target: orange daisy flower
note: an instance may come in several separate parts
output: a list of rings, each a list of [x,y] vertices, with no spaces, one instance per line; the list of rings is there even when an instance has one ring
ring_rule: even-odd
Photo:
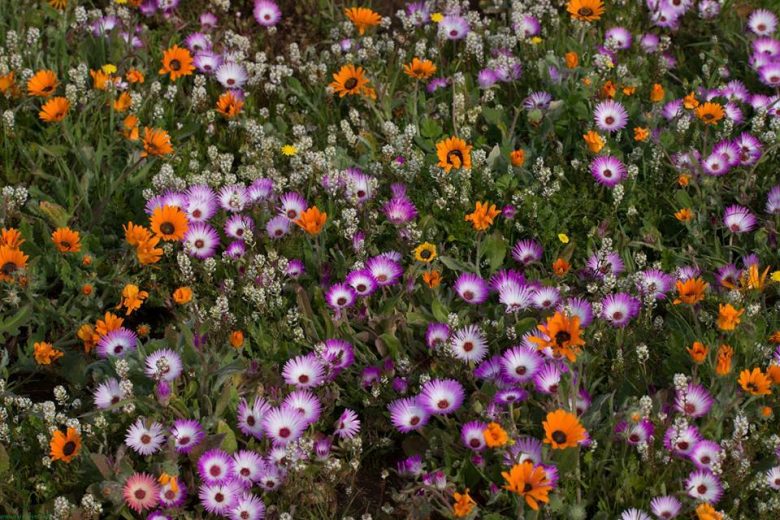
[[[551,444],[552,449],[563,449],[571,447],[575,447],[586,438],[586,430],[581,424],[577,416],[562,409],[559,409],[547,414],[546,419],[543,423],[545,434],[544,443]]]
[[[369,86],[369,81],[365,76],[365,70],[361,67],[356,67],[350,63],[341,67],[339,71],[333,74],[334,81],[328,85],[341,97],[348,95],[365,95],[373,99],[377,98],[374,89]]]
[[[491,421],[483,432],[484,439],[487,446],[492,448],[506,445],[509,440],[507,432],[502,428],[500,424]]]
[[[40,70],[33,75],[27,82],[27,91],[30,96],[41,97],[49,97],[54,91],[59,83],[56,75],[52,70]]]
[[[771,381],[769,377],[762,372],[760,368],[754,368],[752,371],[748,369],[741,371],[738,381],[743,390],[755,396],[762,395],[767,395],[771,394]]]
[[[188,221],[185,213],[178,207],[165,205],[165,206],[155,208],[150,218],[150,226],[153,232],[165,241],[181,241],[188,229]]]
[[[363,35],[368,27],[376,26],[381,23],[382,17],[377,13],[371,9],[362,7],[354,7],[350,8],[345,8],[344,12],[347,17],[357,28],[360,35]]]
[[[159,72],[160,75],[169,74],[171,81],[176,81],[178,78],[191,75],[195,69],[193,62],[193,57],[188,49],[179,47],[175,45],[163,52],[162,67]]]
[[[0,281],[6,282],[10,282],[14,280],[14,275],[19,271],[25,268],[29,257],[20,250],[3,244],[0,248]]]
[[[745,311],[745,309],[738,310],[730,304],[723,305],[719,304],[719,313],[717,321],[717,325],[720,330],[726,331],[730,331],[734,330],[741,320],[740,317]]]
[[[491,204],[488,202],[477,202],[474,212],[471,213],[465,216],[465,221],[470,221],[475,231],[486,231],[493,223],[495,217],[499,215],[502,212],[496,208],[495,204]]]
[[[218,112],[228,119],[236,117],[242,110],[244,102],[232,93],[228,91],[220,95],[217,102],[216,108]]]
[[[731,372],[731,367],[734,351],[732,347],[723,343],[718,350],[716,358],[716,374],[720,376],[725,376]]]
[[[590,152],[594,153],[598,153],[602,150],[605,145],[604,139],[595,131],[592,130],[583,135],[583,139],[584,139],[587,145]]]
[[[590,22],[599,20],[604,12],[604,6],[602,0],[570,0],[567,6],[567,10],[570,14],[572,18],[581,21]]]
[[[144,301],[149,295],[148,291],[143,291],[133,284],[128,284],[123,288],[122,295],[122,300],[117,308],[125,307],[127,316],[141,307]]]
[[[546,324],[541,324],[537,325],[538,330],[547,337],[530,336],[530,340],[537,345],[540,350],[548,347],[552,348],[554,357],[559,358],[565,357],[572,362],[576,361],[576,357],[579,352],[581,347],[585,345],[585,341],[581,338],[580,321],[579,316],[574,316],[570,317],[566,314],[557,311],[552,317],[547,318]]]
[[[441,283],[442,278],[441,273],[437,270],[430,270],[432,271],[427,271],[422,274],[423,281],[429,288],[434,289],[438,287]]]
[[[170,141],[170,136],[165,130],[154,128],[145,127],[143,142],[144,150],[141,154],[142,157],[167,155],[173,153],[173,148]]]
[[[52,233],[51,237],[58,251],[64,253],[76,253],[81,250],[80,237],[79,233],[67,227],[59,228]]]
[[[312,206],[301,213],[300,217],[294,221],[295,223],[310,235],[318,235],[322,230],[327,220],[327,213],[321,212],[316,206]]]
[[[114,102],[113,104],[113,108],[116,112],[121,113],[126,112],[131,106],[132,102],[132,98],[128,92],[122,92]]]
[[[57,429],[53,434],[50,443],[50,458],[55,461],[59,460],[66,463],[70,463],[73,459],[79,455],[81,447],[81,436],[74,428],[68,427],[65,433]]]
[[[122,133],[127,140],[136,141],[139,139],[139,125],[138,127],[139,120],[137,116],[133,114],[128,114],[124,119],[122,125]]]
[[[699,105],[695,110],[696,117],[706,124],[715,125],[726,115],[722,105],[717,103],[707,102],[706,103]]]
[[[124,319],[110,312],[106,312],[103,318],[96,321],[95,331],[99,337],[103,337],[110,332],[118,329],[123,326]]]
[[[691,305],[695,305],[704,299],[704,294],[708,286],[708,284],[700,277],[698,278],[690,278],[684,281],[679,280],[676,282],[676,286],[678,293],[678,298],[673,301],[673,304],[678,304],[683,303]]]
[[[505,479],[506,483],[503,488],[524,498],[529,507],[535,511],[539,510],[539,502],[548,503],[549,501],[548,495],[552,488],[544,467],[540,465],[536,466],[529,459],[519,464],[514,465],[509,472],[502,472],[501,475]]]
[[[0,230],[0,246],[4,245],[9,247],[13,249],[18,249],[25,240],[22,237],[20,231],[15,228],[4,229]]]
[[[54,97],[46,102],[39,113],[39,118],[43,121],[49,123],[62,121],[66,117],[70,107],[70,102],[64,97]]]
[[[525,153],[523,149],[516,149],[511,152],[509,156],[511,165],[517,167],[521,167],[525,162]]]
[[[687,350],[691,358],[694,362],[698,364],[702,364],[706,359],[709,349],[705,344],[700,342],[696,341]]]
[[[405,74],[412,78],[419,79],[428,79],[436,72],[437,68],[435,64],[431,61],[426,59],[421,61],[419,58],[415,57],[412,62],[403,66]]]
[[[174,291],[172,295],[173,299],[177,304],[182,305],[190,302],[193,294],[192,290],[188,287],[179,287]]]
[[[160,236],[155,236],[140,243],[136,249],[136,255],[138,260],[141,265],[148,265],[156,263],[160,260],[163,254],[162,248],[156,247],[160,240]]]
[[[50,365],[54,360],[58,359],[64,355],[62,351],[55,349],[51,343],[45,342],[36,342],[34,345],[34,357],[36,362],[40,365]]]
[[[455,503],[453,506],[453,513],[455,517],[460,518],[470,515],[473,510],[476,506],[476,503],[469,494],[468,489],[466,489],[463,494],[454,491],[453,496]]]
[[[472,167],[471,157],[470,153],[473,147],[467,144],[464,140],[457,137],[451,137],[441,141],[436,144],[437,154],[439,161],[438,166],[442,168],[449,173],[452,168],[458,169],[462,168],[469,169]]]

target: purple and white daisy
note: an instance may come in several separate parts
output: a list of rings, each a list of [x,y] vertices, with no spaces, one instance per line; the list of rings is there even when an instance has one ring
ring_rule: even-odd
[[[242,398],[238,405],[237,414],[237,418],[239,430],[245,435],[254,437],[259,440],[263,435],[262,421],[266,414],[271,410],[271,406],[261,397],[256,397],[251,406],[247,403],[246,399]]]
[[[308,204],[305,198],[304,198],[299,194],[295,192],[290,192],[283,194],[280,198],[280,214],[286,216],[289,220],[293,221],[297,220],[306,209],[308,209]]]
[[[561,300],[560,291],[557,287],[549,287],[540,287],[533,290],[532,297],[533,306],[541,310],[550,310],[556,307]]]
[[[535,466],[542,463],[542,442],[535,437],[525,436],[521,436],[509,447],[508,451],[505,455],[505,459],[506,465],[511,466],[515,464],[521,464],[527,460],[532,462]]]
[[[594,111],[594,119],[599,129],[603,131],[612,133],[621,130],[627,125],[628,119],[628,113],[621,103],[613,100],[606,100],[598,104]]]
[[[606,296],[602,301],[602,318],[609,322],[614,327],[625,327],[631,319],[638,315],[642,303],[637,298],[626,293],[617,293]]]
[[[532,92],[529,96],[524,99],[523,104],[524,109],[528,111],[537,110],[545,111],[549,108],[552,101],[552,96],[550,93],[543,91],[539,91],[535,92]]]
[[[682,429],[678,429],[674,426],[669,427],[664,436],[664,446],[671,452],[676,455],[685,457],[689,456],[696,444],[701,440],[701,436],[697,428],[692,425]]]
[[[524,265],[528,265],[541,260],[543,255],[543,249],[541,245],[538,241],[531,239],[519,241],[512,249],[512,257],[518,262]]]
[[[355,290],[349,285],[345,283],[337,283],[329,287],[325,296],[327,304],[336,311],[339,311],[351,307],[354,303],[357,295]]]
[[[239,496],[243,491],[240,485],[232,481],[211,484],[207,483],[201,485],[199,489],[199,499],[201,504],[207,512],[217,515],[223,516],[227,516],[237,503]]]
[[[336,421],[334,433],[343,439],[343,438],[352,439],[359,434],[361,423],[357,414],[357,413],[350,409],[345,409],[342,413],[337,421]]]
[[[377,283],[369,270],[365,269],[351,271],[346,278],[345,283],[352,287],[357,295],[361,297],[366,297],[371,295],[377,288]]]
[[[451,14],[443,17],[443,18],[439,23],[439,35],[450,40],[460,40],[466,36],[470,29],[468,21],[463,17],[453,14]]]
[[[389,221],[395,225],[400,226],[414,219],[417,215],[417,210],[412,201],[405,197],[394,197],[384,204],[383,208],[383,212]]]
[[[418,27],[427,24],[430,20],[430,4],[425,0],[407,3],[405,8],[407,16],[413,25]]]
[[[665,299],[666,293],[670,291],[674,285],[674,277],[658,269],[649,269],[640,272],[636,284],[637,289],[641,294],[650,296],[658,300]]]
[[[201,442],[205,436],[203,428],[199,422],[195,420],[180,419],[175,421],[170,431],[170,435],[174,442],[174,447],[179,454],[187,454]]]
[[[539,35],[541,32],[541,24],[537,18],[530,15],[526,15],[513,27],[517,33],[521,34],[523,38],[530,38]]]
[[[621,515],[620,520],[652,520],[649,515],[648,515],[643,511],[635,508],[631,508],[624,511]]]
[[[690,383],[684,391],[677,390],[675,401],[675,409],[680,412],[690,417],[697,418],[702,417],[708,413],[714,401],[712,396],[707,389],[700,385]]]
[[[647,53],[651,53],[655,52],[658,48],[660,43],[660,38],[658,35],[651,33],[644,33],[639,39],[639,44],[643,51]]]
[[[665,520],[672,519],[678,516],[682,507],[682,503],[674,496],[662,496],[653,498],[650,503],[651,512],[658,518],[661,520]]]
[[[187,36],[184,41],[184,45],[194,54],[203,51],[211,50],[211,42],[208,35],[200,32],[195,32]]]
[[[265,228],[268,235],[271,239],[278,239],[282,238],[288,234],[291,226],[291,222],[285,215],[278,215],[271,218],[266,224]]]
[[[183,367],[180,355],[170,349],[165,348],[156,351],[146,357],[145,364],[146,365],[145,372],[147,376],[155,380],[173,381],[181,375]]]
[[[556,394],[560,384],[562,374],[559,363],[546,363],[533,375],[533,383],[538,392],[548,394]]]
[[[216,195],[207,185],[196,185],[189,188],[187,192],[187,203],[185,207],[188,220],[191,223],[208,221],[217,211]]]
[[[258,478],[265,463],[261,456],[254,451],[246,450],[242,450],[233,454],[232,461],[232,476],[246,488],[250,488]]]
[[[739,164],[743,166],[752,166],[761,158],[763,147],[761,141],[749,133],[743,132],[733,141],[739,150]]]
[[[249,493],[244,493],[238,498],[234,507],[230,510],[228,518],[231,520],[264,520],[266,508],[264,502],[258,497]]]
[[[175,477],[160,486],[159,498],[161,506],[168,508],[174,508],[181,507],[187,501],[187,488],[182,479]],[[174,482],[176,485],[176,489],[174,489]]]
[[[223,255],[228,258],[232,259],[236,259],[241,258],[245,255],[246,251],[246,246],[244,241],[237,240],[230,243],[225,249]]]
[[[229,62],[221,64],[215,73],[215,76],[218,82],[226,89],[241,89],[245,84],[248,79],[248,75],[245,68],[240,64],[233,62]]]
[[[707,175],[718,177],[722,176],[728,173],[731,168],[727,159],[721,155],[713,153],[704,159],[702,163],[702,168]]]
[[[615,276],[617,276],[625,270],[625,265],[620,256],[616,253],[612,252],[605,255],[593,254],[587,261],[586,266],[589,272],[598,279],[603,279],[608,274]]]
[[[632,35],[630,31],[623,27],[615,27],[608,29],[605,33],[605,45],[607,45],[614,49],[623,50],[630,48],[632,43]]]
[[[291,408],[299,412],[308,426],[314,423],[319,419],[321,413],[322,407],[320,400],[314,394],[307,390],[295,390],[286,397],[283,402],[283,406]]]
[[[490,288],[495,291],[500,291],[514,287],[526,285],[525,276],[520,272],[510,269],[502,269],[492,275],[489,281]]]
[[[727,229],[732,233],[738,234],[752,231],[758,222],[756,218],[749,209],[738,205],[730,205],[725,211],[723,221]]]
[[[471,450],[477,452],[484,450],[486,447],[484,432],[487,427],[487,424],[480,421],[472,421],[464,424],[461,429],[461,439],[464,445]]]
[[[489,88],[495,85],[499,80],[497,73],[493,69],[489,68],[486,68],[479,71],[477,78],[477,82],[480,88],[485,89]]]
[[[767,200],[765,210],[767,213],[775,215],[780,214],[780,185],[776,185],[772,187],[767,196]]]
[[[775,490],[780,490],[780,466],[775,466],[765,472],[765,481],[769,487]]]
[[[496,392],[493,398],[492,403],[503,406],[524,401],[530,396],[527,391],[520,387],[512,387],[510,388],[504,388]]]
[[[100,409],[103,410],[110,408],[120,402],[124,397],[124,391],[122,390],[118,380],[114,378],[109,378],[98,385],[93,394],[95,406]]]
[[[627,174],[627,170],[624,164],[618,158],[611,156],[601,156],[592,161],[589,168],[592,175],[597,182],[611,188],[615,186],[624,180]]]
[[[305,272],[305,267],[301,259],[289,259],[287,267],[285,273],[289,278],[296,279],[300,278]]]
[[[449,347],[453,355],[458,359],[465,362],[479,362],[487,355],[488,349],[486,339],[478,327],[474,325],[470,325],[457,331],[450,340]]]
[[[258,24],[265,27],[271,27],[276,25],[280,21],[282,14],[277,4],[272,0],[255,0],[253,11],[253,15]]]
[[[533,302],[534,291],[529,286],[512,283],[501,286],[499,290],[499,301],[506,306],[506,313],[514,313],[528,308]]]
[[[204,259],[212,257],[220,243],[220,238],[215,229],[205,222],[195,222],[190,224],[184,236],[184,248],[190,256],[200,259]]]
[[[273,180],[268,178],[256,178],[247,189],[247,194],[251,202],[254,204],[267,200],[273,192],[274,186]]]
[[[121,327],[109,332],[101,338],[97,345],[96,353],[102,358],[117,357],[123,357],[128,353],[136,350],[138,338],[134,331]]]
[[[709,471],[705,470],[698,470],[691,473],[685,483],[685,488],[688,494],[691,498],[712,504],[717,503],[721,498],[723,491],[722,485],[717,477]]]
[[[378,285],[382,287],[394,285],[399,280],[403,273],[403,267],[395,260],[381,255],[372,258],[367,261],[365,266],[371,274]]]
[[[404,398],[392,402],[388,407],[391,421],[396,429],[402,433],[406,433],[419,430],[425,426],[428,422],[430,415],[423,406],[419,404],[418,399],[414,398]]]
[[[226,483],[233,479],[234,468],[233,461],[229,454],[220,449],[212,449],[203,453],[198,460],[197,470],[200,478],[208,484]]]
[[[163,206],[172,206],[183,210],[186,208],[188,200],[187,199],[187,195],[184,193],[172,190],[167,190],[161,194],[161,198]]]
[[[199,72],[206,74],[212,74],[222,65],[222,58],[220,54],[210,51],[202,51],[197,53],[196,53],[193,59],[193,63]]]
[[[322,358],[325,362],[332,370],[339,371],[343,370],[351,366],[355,359],[354,348],[349,342],[339,339],[327,339],[320,354]]]
[[[222,187],[218,194],[218,199],[220,204],[223,209],[229,212],[234,213],[242,211],[247,205],[249,200],[247,194],[245,186],[238,184],[233,184]]]
[[[532,379],[542,366],[543,360],[536,348],[520,346],[516,346],[505,351],[501,357],[500,364],[503,378],[508,382],[513,383],[523,383]]]
[[[759,78],[761,82],[770,87],[775,88],[780,87],[780,62],[775,61],[763,65],[759,67],[758,72]]]
[[[654,429],[652,422],[647,419],[643,419],[637,423],[622,421],[615,427],[615,432],[623,438],[629,445],[638,445],[642,443],[648,443],[653,435]]]
[[[768,37],[772,36],[777,29],[778,25],[778,18],[774,13],[766,9],[755,9],[750,15],[747,23],[748,29],[758,36]]]
[[[455,282],[454,289],[463,301],[472,305],[482,304],[487,300],[489,292],[489,286],[487,282],[476,274],[470,273],[462,273]]]
[[[247,231],[252,231],[254,227],[254,224],[251,217],[239,214],[235,214],[228,218],[225,223],[224,228],[225,233],[230,237],[241,240],[243,240],[246,235]]]
[[[266,491],[275,491],[280,487],[284,479],[284,474],[276,464],[272,463],[267,463],[262,469],[257,484]]]
[[[308,354],[295,357],[286,362],[282,371],[282,375],[287,384],[294,385],[299,388],[311,388],[316,387],[323,383],[324,379],[324,367],[321,360],[315,354]]]
[[[262,421],[264,433],[277,445],[285,445],[298,439],[307,427],[306,423],[302,415],[294,409],[282,406],[283,407],[270,409],[264,416]]]
[[[125,439],[125,444],[139,454],[144,456],[153,454],[160,450],[165,440],[163,432],[163,426],[159,423],[153,422],[147,427],[143,419],[139,417],[136,422],[128,428]]]
[[[451,331],[449,326],[444,323],[430,322],[426,328],[425,341],[429,349],[435,349],[444,344],[448,341]]]
[[[420,393],[419,400],[420,404],[431,414],[438,415],[445,415],[456,411],[462,404],[465,397],[465,391],[460,383],[452,379],[434,379],[425,383],[422,388]]]
[[[593,309],[591,304],[584,298],[575,297],[568,299],[560,305],[558,306],[557,310],[564,311],[571,316],[575,316],[579,317],[581,327],[584,328],[590,325],[593,319]]]
[[[708,440],[700,440],[694,447],[690,455],[690,458],[699,469],[709,470],[712,471],[714,465],[719,465],[721,460],[721,448],[718,443]]]

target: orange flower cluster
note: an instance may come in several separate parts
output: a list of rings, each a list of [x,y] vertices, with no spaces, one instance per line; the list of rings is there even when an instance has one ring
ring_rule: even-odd
[[[502,212],[496,208],[495,204],[491,204],[488,202],[477,202],[474,212],[466,215],[465,220],[471,222],[475,231],[485,231],[493,224],[494,219]]]
[[[18,274],[17,273],[25,268],[29,257],[20,250],[20,246],[24,241],[20,232],[14,228],[7,229],[3,228],[0,232],[0,282],[12,282]]]

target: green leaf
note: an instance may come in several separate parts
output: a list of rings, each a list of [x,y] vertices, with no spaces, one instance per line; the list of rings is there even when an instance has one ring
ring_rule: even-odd
[[[221,444],[222,449],[229,453],[232,453],[236,451],[238,447],[235,434],[228,424],[223,420],[219,420],[216,430],[218,434],[225,434]]]
[[[15,336],[19,334],[19,328],[28,322],[32,313],[32,309],[30,305],[26,305],[18,310],[17,313],[7,319],[0,322],[0,336],[7,334],[11,336]]]
[[[432,302],[432,313],[435,319],[440,322],[445,323],[447,322],[448,312],[447,308],[443,304],[438,298],[434,298]]]
[[[461,272],[469,272],[472,270],[462,262],[454,258],[447,256],[440,256],[439,259],[446,267],[454,271]]]
[[[420,125],[420,135],[426,138],[434,140],[441,136],[443,131],[442,127],[434,120],[429,118],[425,118]]]
[[[397,358],[401,349],[401,342],[391,333],[385,333],[381,335],[380,334],[379,338],[389,351],[393,358]]]
[[[501,234],[493,234],[486,237],[483,244],[484,248],[484,255],[488,260],[491,272],[495,270],[502,265],[507,251],[507,245]]]

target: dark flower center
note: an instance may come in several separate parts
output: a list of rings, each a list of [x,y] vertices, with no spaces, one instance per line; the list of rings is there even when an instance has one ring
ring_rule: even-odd
[[[144,500],[146,496],[146,491],[142,489],[136,489],[134,493],[134,497],[138,500]]]
[[[526,367],[521,365],[522,366],[517,366],[515,369],[515,373],[518,375],[522,376],[527,372],[527,368]]]
[[[474,349],[474,345],[472,342],[468,341],[469,342],[465,342],[463,346],[463,350],[466,352],[469,352]]]
[[[410,425],[415,426],[420,423],[420,419],[418,416],[414,416],[409,420]]]
[[[523,489],[523,493],[527,493],[531,491],[533,488],[533,487],[530,483],[526,482]]]
[[[178,439],[178,444],[183,446],[189,444],[190,440],[191,439],[187,436],[184,436]]]
[[[605,118],[605,123],[609,125],[610,125],[614,124],[615,120],[615,118],[611,116],[609,116]]]
[[[560,430],[557,430],[552,433],[552,440],[558,444],[562,444],[566,443],[567,439],[566,433]]]
[[[477,448],[481,446],[481,442],[478,439],[474,438],[472,439],[471,439],[469,443],[472,448]]]
[[[706,456],[701,457],[700,462],[703,464],[707,465],[709,464],[711,460],[710,457],[705,455]]]
[[[221,468],[217,465],[212,465],[209,471],[210,475],[214,477],[218,477],[222,473]]]
[[[420,253],[420,257],[424,259],[426,259],[430,258],[431,254],[431,251],[427,250],[422,250]]]
[[[221,493],[217,493],[214,497],[214,500],[217,502],[222,502],[225,500],[225,496]]]
[[[279,430],[279,437],[284,438],[286,438],[290,436],[291,435],[291,431],[289,428],[285,427],[284,427]]]
[[[250,471],[249,469],[245,467],[240,470],[240,474],[245,477],[247,477],[250,475]]]
[[[593,14],[593,10],[589,7],[582,7],[578,10],[578,14],[585,17],[592,16]]]
[[[450,405],[449,401],[445,399],[441,399],[437,404],[437,407],[442,410],[447,409]]]
[[[179,60],[174,59],[173,61],[172,59],[169,65],[171,70],[176,71],[180,70],[181,68],[181,64]]]
[[[3,264],[2,268],[0,269],[4,275],[9,275],[13,273],[17,268],[16,264],[13,262],[5,262],[7,263]]]
[[[563,346],[564,343],[570,341],[571,339],[571,334],[567,331],[559,331],[555,336],[555,341],[558,346]]]
[[[336,303],[340,306],[346,305],[347,301],[345,297],[341,297],[339,298],[338,298]]]
[[[254,426],[256,422],[255,417],[251,415],[247,417],[246,422],[249,426]]]
[[[696,490],[698,493],[703,495],[704,494],[707,492],[707,486],[703,484],[700,484],[697,488]]]
[[[309,382],[309,376],[305,374],[301,374],[298,378],[298,380],[301,384],[305,384]]]
[[[473,299],[474,295],[475,294],[471,291],[468,291],[468,290],[463,293],[463,297],[465,300],[469,300]]]
[[[150,435],[146,434],[143,434],[140,439],[143,444],[149,444],[151,441],[152,440]]]
[[[462,165],[463,161],[463,153],[459,150],[453,150],[447,153],[447,163],[453,165],[458,166]],[[457,159],[457,162],[453,161],[453,157]]]
[[[692,414],[696,411],[696,407],[692,404],[690,403],[686,403],[684,407],[684,410],[686,414]]]
[[[348,90],[352,90],[356,87],[358,83],[357,79],[353,77],[344,82],[344,87]]]
[[[168,235],[173,234],[175,230],[175,228],[173,224],[169,222],[165,222],[160,225],[160,229],[163,234]]]
[[[678,449],[683,450],[683,451],[688,449],[689,445],[687,441],[679,441],[677,445]]]
[[[63,447],[63,453],[65,456],[69,456],[73,454],[75,452],[76,448],[76,443],[73,441],[68,441]]]
[[[629,436],[629,440],[632,442],[638,442],[640,439],[639,435],[638,435],[635,433],[634,433]]]

